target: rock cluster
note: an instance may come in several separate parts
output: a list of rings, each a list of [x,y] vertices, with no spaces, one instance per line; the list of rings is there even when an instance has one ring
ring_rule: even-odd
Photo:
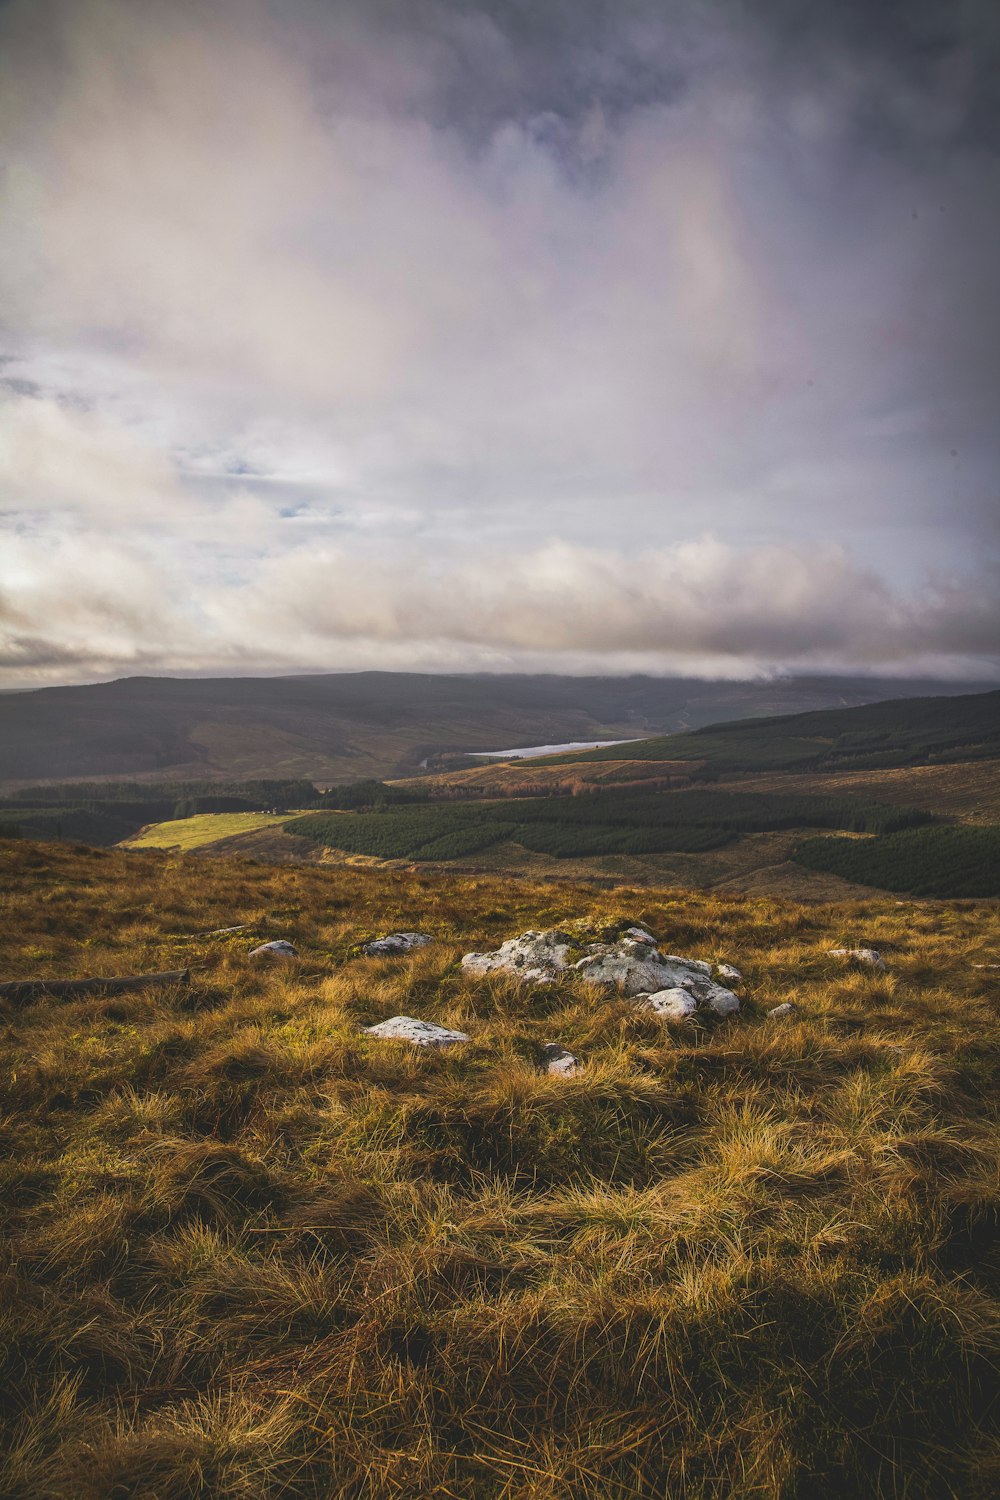
[[[705,961],[661,954],[653,937],[642,928],[629,928],[614,942],[578,944],[566,933],[558,930],[530,931],[507,941],[493,952],[466,954],[461,967],[472,974],[507,973],[524,982],[551,983],[564,976],[576,975],[589,985],[621,991],[668,1019],[682,1019],[700,1010],[724,1017],[740,1009],[739,997],[712,978],[712,966]],[[728,973],[739,973],[728,966]]]

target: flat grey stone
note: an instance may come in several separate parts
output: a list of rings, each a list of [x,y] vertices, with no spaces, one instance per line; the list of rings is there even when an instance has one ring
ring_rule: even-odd
[[[840,957],[871,968],[877,972],[884,973],[887,967],[883,958],[877,950],[867,947],[860,947],[856,948],[838,948],[827,950],[830,956]]]
[[[468,1035],[460,1031],[448,1029],[437,1024],[402,1015],[394,1017],[370,1027],[362,1028],[368,1035],[382,1039],[395,1039],[407,1041],[419,1046],[442,1047],[471,1040]]]
[[[364,943],[361,951],[368,956],[390,956],[404,954],[427,945],[433,940],[429,936],[416,932],[395,932]]]

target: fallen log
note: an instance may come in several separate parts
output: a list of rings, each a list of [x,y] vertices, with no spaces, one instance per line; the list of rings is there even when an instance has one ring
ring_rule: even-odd
[[[0,982],[0,998],[16,1002],[26,1001],[44,996],[60,997],[81,995],[95,992],[118,993],[162,985],[187,984],[190,980],[190,969],[140,975],[84,978],[63,980],[53,979],[35,979]]]
[[[191,934],[171,934],[167,935],[171,941],[190,941],[248,931],[255,931],[266,926],[266,917],[257,921]]]

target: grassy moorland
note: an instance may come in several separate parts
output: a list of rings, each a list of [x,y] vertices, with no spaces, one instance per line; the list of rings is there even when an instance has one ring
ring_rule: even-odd
[[[16,841],[1,846],[4,979],[192,968],[190,987],[7,1004],[4,1012],[0,1493],[8,1500],[142,1500],[452,1496],[463,1500],[808,1499],[986,1500],[1000,1485],[1000,1160],[997,977],[1000,918],[995,904],[925,904],[878,898],[832,906],[493,878],[461,880],[403,871],[285,867]],[[615,996],[601,998],[569,981],[543,991],[458,974],[455,958],[532,926],[605,923],[626,915],[647,923],[671,951],[737,962],[749,982],[743,1012],[725,1023],[668,1028]],[[400,1011],[462,1028],[472,1040],[442,1055],[363,1037],[357,1028]],[[193,940],[182,935],[268,917],[267,935],[292,938],[302,956],[278,971],[251,965],[252,933]],[[405,960],[355,958],[357,940],[398,926],[424,928],[438,941]],[[877,942],[890,967],[883,977],[839,967],[828,946]],[[567,1044],[586,1064],[577,1078],[549,1078],[538,1067],[542,1042]],[[791,1020],[769,1021],[766,1009],[790,998],[800,1007]]]

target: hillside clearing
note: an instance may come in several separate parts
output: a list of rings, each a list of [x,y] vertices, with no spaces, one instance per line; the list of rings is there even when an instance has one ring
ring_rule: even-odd
[[[123,847],[189,851],[208,846],[224,839],[270,827],[280,826],[296,814],[289,812],[278,814],[262,812],[201,814],[150,825],[123,843]]]

